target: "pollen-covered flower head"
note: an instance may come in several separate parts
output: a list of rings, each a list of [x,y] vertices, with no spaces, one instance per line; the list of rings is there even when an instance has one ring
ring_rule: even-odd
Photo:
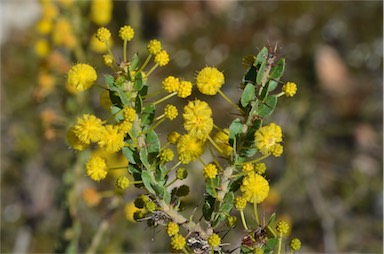
[[[75,131],[74,127],[71,127],[68,131],[67,136],[67,140],[70,146],[74,149],[80,151],[82,151],[88,148],[89,147],[89,143],[85,143],[80,140],[75,133]]]
[[[96,38],[102,42],[108,42],[111,38],[111,33],[108,29],[104,27],[100,27],[96,32]]]
[[[152,40],[148,43],[147,48],[149,53],[153,55],[155,55],[161,51],[162,49],[161,42],[155,39],[156,40]]]
[[[205,140],[211,131],[213,127],[212,110],[206,102],[198,100],[194,100],[189,102],[184,108],[183,119],[184,117],[184,128],[190,135],[202,140]]]
[[[160,65],[158,66],[163,66],[167,65],[170,60],[169,57],[168,53],[164,50],[162,50],[158,53],[157,53],[154,60],[156,64]]]
[[[110,125],[106,125],[98,142],[99,146],[108,152],[116,152],[120,150],[121,150],[125,143],[124,142],[124,133],[120,132],[118,126]]]
[[[204,177],[207,178],[211,179],[215,178],[218,172],[217,166],[215,164],[209,163],[211,164],[206,165],[203,170]]]
[[[224,74],[214,67],[205,67],[197,74],[196,79],[196,85],[199,91],[204,94],[207,95],[214,95],[217,93],[224,83]]]
[[[93,180],[95,181],[99,181],[105,178],[108,172],[107,164],[106,163],[105,159],[104,159],[99,156],[91,156],[87,163],[86,164],[86,172],[89,177]]]
[[[251,203],[256,203],[256,204],[260,203],[268,196],[269,190],[270,189],[268,181],[263,177],[255,173],[248,173],[244,178],[242,182],[242,184],[240,188],[241,192],[243,192],[243,197],[248,201]]]
[[[287,82],[282,88],[282,90],[287,97],[293,97],[296,93],[297,89],[297,85],[293,82]]]
[[[177,149],[179,157],[179,159],[183,164],[187,164],[201,156],[204,150],[204,143],[200,140],[195,137],[188,134],[181,136],[178,140],[177,145]]]
[[[164,116],[169,119],[172,120],[174,120],[178,115],[178,111],[176,107],[176,106],[169,104],[164,108]]]
[[[282,131],[280,127],[274,123],[262,127],[258,129],[255,133],[255,145],[258,150],[264,155],[268,155],[267,154],[272,152],[275,147],[275,145],[281,142],[282,142]]]
[[[104,127],[103,127],[101,119],[100,119],[93,115],[89,114],[85,114],[80,117],[79,116],[76,123],[73,127],[73,131],[74,133],[82,143],[86,144],[90,144],[92,142],[97,142],[101,138],[103,130]]]
[[[91,66],[87,64],[83,64],[79,63],[71,67],[71,68],[68,73],[67,79],[68,83],[69,86],[74,88],[79,91],[83,91],[87,89],[91,86],[93,85],[97,78],[97,74],[94,68]]]
[[[230,156],[233,150],[233,149],[229,144],[229,129],[225,129],[221,131],[220,131],[215,135],[213,139],[216,144],[221,150],[221,155],[225,156],[226,157]]]
[[[130,26],[126,25],[122,27],[121,27],[119,31],[119,37],[124,40],[128,41],[132,40],[132,39],[134,36],[134,29]]]
[[[180,84],[180,80],[177,78],[173,76],[169,76],[162,81],[162,86],[164,90],[170,93],[177,92],[179,89]]]
[[[178,97],[183,98],[185,98],[191,95],[192,93],[192,88],[193,86],[191,82],[187,81],[181,81],[180,84],[178,91]]]

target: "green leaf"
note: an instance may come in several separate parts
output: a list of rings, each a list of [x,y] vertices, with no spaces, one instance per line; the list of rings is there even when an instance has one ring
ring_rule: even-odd
[[[274,250],[276,246],[276,245],[278,242],[278,238],[270,238],[272,239],[268,239],[265,245],[266,249],[269,250]]]
[[[260,85],[262,84],[262,81],[265,73],[266,63],[267,65],[267,60],[265,60],[267,59],[263,60],[261,64],[259,69],[258,69],[256,81],[257,84]]]
[[[275,90],[278,85],[278,82],[274,81],[275,80],[270,80],[268,83],[268,91],[270,92],[274,90]]]
[[[151,124],[154,118],[155,114],[155,106],[152,104],[148,104],[144,109],[142,113],[141,121],[143,125],[147,125],[147,126]]]
[[[146,149],[141,149],[139,153],[141,162],[142,162],[144,166],[147,170],[151,168],[151,167],[148,160],[148,153]]]
[[[117,91],[122,103],[125,105],[128,105],[129,103],[129,99],[127,95],[123,90],[119,88],[118,90],[117,88]]]
[[[241,99],[240,101],[242,106],[245,107],[249,104],[249,102],[253,100],[255,96],[255,86],[251,83],[247,83],[242,94]]]
[[[160,150],[160,141],[156,132],[152,129],[151,129],[147,135],[146,138],[146,142],[148,146],[148,153],[158,153]]]
[[[268,221],[268,224],[267,225],[269,226],[275,221],[276,217],[276,213],[273,213],[270,217]]]
[[[257,98],[262,101],[263,101],[268,94],[269,90],[269,82],[266,83],[266,84],[262,89],[260,96]]]
[[[143,88],[144,84],[142,77],[142,74],[141,73],[137,73],[135,79],[134,84],[134,88],[136,91],[140,91]]]
[[[220,212],[221,213],[217,213],[216,217],[215,215],[215,220],[213,221],[212,226],[213,228],[217,227],[220,223],[226,219],[226,215],[225,214]]]
[[[234,139],[238,137],[242,132],[243,128],[243,124],[242,124],[240,119],[238,118],[234,120],[233,120],[230,126],[229,127],[229,142],[232,146],[234,142]]]
[[[127,159],[130,162],[128,163],[136,164],[136,161],[134,155],[134,150],[133,152],[130,148],[126,147],[124,147],[123,146],[122,151],[124,155]]]
[[[137,97],[136,95],[135,108],[136,111],[139,115],[142,111],[143,104],[142,99],[140,95],[138,95]]]
[[[105,75],[105,82],[107,87],[110,88],[114,86],[114,77],[111,75],[107,75],[109,74]]]
[[[255,86],[256,82],[256,76],[257,72],[256,67],[252,65],[247,71],[243,78],[243,84],[250,83],[254,84]]]
[[[207,196],[206,196],[202,210],[205,220],[210,221],[213,213],[215,200],[216,199],[209,195]]]
[[[129,71],[131,71],[135,70],[137,66],[139,61],[139,57],[137,53],[135,53],[132,58],[131,58],[129,67]]]
[[[137,167],[139,166],[134,164],[129,163],[128,168],[129,172],[132,174],[138,174],[140,177],[137,177],[139,178],[134,180],[139,180],[140,182],[141,178],[141,171],[142,172],[141,168]]]
[[[147,95],[148,91],[148,86],[146,85],[146,81],[143,81],[143,86],[141,90],[140,89],[139,94],[143,97],[145,97]]]
[[[283,74],[285,69],[285,60],[284,58],[280,58],[277,63],[276,65],[271,68],[270,76],[272,79],[279,80]]]
[[[253,248],[250,248],[244,245],[241,245],[240,249],[240,253],[243,254],[245,254],[254,253]]]
[[[163,196],[163,200],[168,204],[170,204],[171,200],[171,196],[169,192],[167,191],[165,191]]]
[[[256,57],[255,66],[260,65],[263,61],[267,59],[268,53],[268,49],[265,47],[263,47],[261,51],[260,51]]]
[[[156,193],[152,186],[153,182],[152,181],[151,175],[147,171],[143,171],[141,174],[141,178],[143,182],[144,185],[149,192],[151,192],[151,193],[156,195]]]
[[[121,108],[116,106],[111,106],[111,112],[115,119],[115,120],[119,122],[119,121],[124,120],[124,117],[123,117]]]
[[[258,107],[257,111],[257,115],[261,117],[267,117],[271,115],[275,108],[277,104],[278,97],[274,95],[271,95],[266,98],[265,102]]]
[[[217,175],[216,178],[213,179],[213,182],[211,179],[207,179],[206,186],[206,191],[209,195],[213,196],[213,197],[217,195],[217,191],[216,189],[218,185],[219,187],[219,178]]]

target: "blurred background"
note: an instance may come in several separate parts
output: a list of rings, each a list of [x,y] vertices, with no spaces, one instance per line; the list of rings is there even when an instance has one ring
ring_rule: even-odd
[[[240,96],[240,82],[245,70],[241,63],[242,57],[257,54],[263,46],[279,44],[281,56],[286,58],[286,71],[281,80],[297,82],[299,92],[292,99],[282,98],[271,120],[282,126],[284,135],[284,156],[267,160],[267,175],[272,185],[271,194],[262,208],[267,216],[275,211],[292,225],[291,235],[302,239],[302,253],[383,253],[383,1],[325,2],[303,1],[297,2],[217,0],[202,1],[114,1],[110,22],[106,25],[114,35],[113,52],[121,55],[122,45],[117,35],[121,25],[130,24],[136,31],[135,38],[130,45],[131,54],[138,50],[146,58],[145,47],[149,39],[158,38],[171,56],[170,64],[151,75],[151,85],[159,87],[161,80],[169,75],[179,76],[192,81],[197,71],[206,66],[215,66],[225,74],[226,82],[222,91],[236,102]],[[66,141],[66,131],[79,112],[92,111],[99,115],[107,114],[100,108],[97,92],[90,91],[86,98],[73,95],[65,89],[65,74],[70,65],[79,61],[70,46],[63,44],[43,55],[36,44],[42,37],[42,25],[38,23],[44,13],[38,1],[1,1],[1,253],[43,253],[62,252],[70,244],[76,244],[78,253],[86,251],[109,201],[93,207],[82,200],[82,191],[89,186],[98,190],[108,189],[109,185],[91,183]],[[97,252],[111,253],[124,252],[168,252],[169,239],[164,239],[164,229],[151,229],[144,223],[130,222],[122,209],[113,216],[111,224],[104,234]],[[103,69],[102,58],[87,41],[99,26],[94,21],[82,26],[80,19],[90,19],[90,1],[60,1],[54,2],[60,15],[69,19],[85,48],[87,62],[95,65],[100,77],[107,71]],[[214,122],[225,128],[235,117],[231,106],[217,97],[202,97],[208,100],[214,111]],[[203,190],[201,178],[192,175],[191,194],[184,201],[191,210],[200,201]],[[239,225],[224,241],[240,241],[243,233]],[[69,196],[68,189],[75,180],[82,184]],[[77,200],[76,212],[68,210],[71,197]],[[74,212],[78,215],[76,223],[68,220]],[[180,124],[164,127],[164,131],[177,128]],[[69,241],[75,233],[79,235],[77,242]],[[128,193],[126,197],[128,203],[135,196]],[[64,32],[56,27],[56,32]]]

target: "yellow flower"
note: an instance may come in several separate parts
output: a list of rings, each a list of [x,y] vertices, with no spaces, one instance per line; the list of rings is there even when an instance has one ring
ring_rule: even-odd
[[[275,144],[271,149],[271,154],[276,157],[282,156],[281,155],[283,152],[283,146],[280,144]]]
[[[245,208],[247,204],[247,200],[243,197],[241,196],[237,196],[235,199],[235,200],[234,204],[236,209],[240,211],[244,209]]]
[[[194,100],[189,102],[184,108],[183,119],[184,117],[184,126],[185,130],[189,132],[190,135],[195,137],[199,139],[205,140],[207,136],[211,131],[213,127],[212,111],[207,103],[203,101],[198,100]]]
[[[136,110],[134,108],[130,107],[125,107],[124,106],[123,111],[124,120],[133,123],[136,118]]]
[[[105,109],[109,112],[112,105],[112,103],[110,99],[109,90],[105,89],[101,94],[100,92],[100,103],[103,107]]]
[[[164,149],[160,152],[160,160],[163,162],[168,162],[172,161],[174,157],[174,153],[172,149],[166,148]]]
[[[205,166],[203,170],[204,176],[206,178],[212,179],[216,177],[218,170],[216,166],[217,165],[211,164],[207,164],[209,165]]]
[[[162,49],[161,42],[157,40],[152,40],[148,43],[147,48],[150,54],[155,55],[159,53]]]
[[[90,47],[94,52],[99,53],[103,53],[107,52],[107,47],[105,43],[99,40],[96,36],[96,34],[94,34],[91,38],[90,43]],[[108,45],[111,46],[113,43],[112,39],[110,38],[108,41]]]
[[[48,3],[42,4],[42,17],[45,19],[53,19],[58,16],[59,11],[55,5],[55,4],[47,2]]]
[[[45,35],[49,34],[52,30],[53,24],[51,19],[43,18],[41,19],[40,19],[36,25],[36,28],[37,32],[43,35]]]
[[[91,156],[91,157],[86,164],[86,172],[89,177],[93,180],[95,181],[99,181],[105,178],[108,172],[108,167],[107,169],[106,161],[102,158],[98,156]]]
[[[47,57],[50,51],[50,47],[48,41],[44,39],[39,39],[35,44],[34,50],[37,56],[41,57],[42,58]]]
[[[187,164],[199,157],[201,156],[204,150],[203,147],[204,143],[200,141],[200,140],[193,136],[187,134],[182,136],[178,139],[177,146],[177,150],[179,155],[179,159],[183,164]]]
[[[290,247],[292,251],[296,251],[300,249],[301,247],[301,241],[297,238],[293,238],[290,243]]]
[[[219,246],[221,242],[221,240],[220,236],[215,233],[213,233],[208,239],[208,241],[207,239],[209,245],[213,248],[215,248]]]
[[[222,152],[221,154],[226,157],[230,156],[233,150],[233,149],[229,144],[229,129],[224,129],[223,131],[219,131],[214,137],[213,139],[214,141],[221,150]]]
[[[255,145],[258,150],[264,155],[271,153],[274,148],[275,145],[281,142],[282,142],[282,132],[281,128],[277,125],[273,123],[269,124],[271,125],[260,127],[255,133]]]
[[[167,137],[167,141],[171,144],[176,144],[181,135],[178,132],[174,131],[170,133],[169,134]]]
[[[209,95],[214,95],[219,91],[221,87],[224,83],[224,77],[223,73],[217,70],[216,68],[212,67],[205,67],[197,74],[196,79],[196,85],[199,91],[204,94]]]
[[[98,142],[99,146],[108,152],[116,152],[121,150],[125,143],[124,140],[124,133],[120,132],[117,126],[110,125],[106,125]]]
[[[96,38],[100,41],[104,43],[104,42],[108,42],[111,38],[111,34],[109,30],[108,29],[104,27],[100,27],[96,32]]]
[[[255,172],[260,175],[262,174],[266,171],[266,167],[265,163],[264,163],[260,162],[262,163],[257,163],[255,166]]]
[[[70,146],[74,149],[80,151],[82,151],[88,148],[89,147],[89,143],[85,143],[80,140],[75,133],[75,131],[74,127],[72,127],[68,130],[67,135],[67,140]]]
[[[74,88],[79,91],[83,91],[87,89],[91,86],[93,85],[97,78],[97,74],[94,68],[91,66],[87,64],[77,64],[73,66],[72,66],[68,73],[67,81],[68,79],[68,85]]]
[[[77,118],[77,123],[73,126],[73,130],[75,134],[79,139],[82,143],[88,144],[92,142],[97,142],[102,137],[103,127],[101,119],[100,119],[93,115],[89,114],[85,114],[80,117]]]
[[[126,25],[122,27],[121,27],[119,31],[119,37],[124,40],[129,41],[131,41],[134,36],[134,29],[130,26]]]
[[[178,234],[174,236],[171,239],[171,247],[175,250],[181,250],[185,247],[186,243],[186,241],[184,237],[182,235]]]
[[[117,179],[115,184],[118,189],[123,190],[128,188],[130,184],[130,183],[129,179],[125,176],[119,176]]]
[[[253,172],[254,170],[254,164],[250,163],[245,163],[244,165],[243,163],[242,169],[243,173],[247,174]]]
[[[287,82],[282,88],[282,90],[287,97],[292,97],[296,94],[297,90],[297,85],[293,82]]]
[[[175,92],[177,92],[179,89],[180,83],[179,79],[174,77],[175,76],[169,76],[163,80],[162,83],[163,86],[162,86],[164,90],[170,93]]]
[[[169,57],[168,53],[164,50],[162,50],[158,53],[157,53],[154,60],[156,64],[160,65],[158,66],[163,66],[167,65],[170,59],[169,58]]]
[[[178,115],[178,111],[176,107],[176,106],[169,104],[164,108],[164,113],[165,117],[171,120],[174,120]]]
[[[111,67],[113,63],[113,58],[110,54],[107,54],[103,55],[104,64],[109,67]]]
[[[277,223],[276,228],[277,232],[282,235],[287,234],[289,230],[289,226],[287,222],[282,220]]]
[[[252,203],[256,203],[256,204],[260,203],[268,196],[269,190],[269,184],[267,180],[263,177],[259,175],[254,173],[251,173],[244,177],[242,184],[240,188],[241,192],[243,192],[243,197],[248,201]]]
[[[192,93],[192,86],[193,86],[191,82],[187,81],[181,81],[180,84],[178,91],[178,97],[183,98],[185,98],[191,95]]]
[[[166,228],[167,233],[169,236],[173,236],[177,234],[179,232],[179,228],[178,224],[172,221],[168,223],[167,226],[167,230]]]
[[[96,24],[100,26],[106,25],[110,22],[112,13],[113,4],[112,0],[92,0],[91,5],[91,20]]]

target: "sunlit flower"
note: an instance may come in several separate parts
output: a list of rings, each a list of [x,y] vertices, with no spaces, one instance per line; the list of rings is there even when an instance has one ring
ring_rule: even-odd
[[[108,42],[111,38],[111,33],[108,29],[104,27],[100,27],[96,32],[96,37],[99,41],[104,42]]]
[[[94,68],[91,66],[87,64],[83,64],[79,63],[71,67],[70,71],[69,69],[67,80],[68,80],[68,85],[73,87],[77,90],[79,91],[83,91],[87,89],[91,86],[93,85],[97,78],[97,74]]]
[[[208,244],[213,248],[215,248],[219,246],[221,242],[221,239],[219,235],[215,233],[214,233],[211,235],[210,236],[207,241],[208,241]]]
[[[174,120],[178,115],[178,111],[176,107],[176,106],[169,104],[164,108],[164,113],[165,117],[171,120]]]
[[[132,40],[132,39],[134,36],[134,29],[130,26],[126,25],[122,27],[121,27],[119,31],[119,37],[124,40],[128,41]]]
[[[296,94],[297,90],[297,85],[293,82],[287,82],[284,86],[283,84],[282,90],[287,97],[292,97]]]
[[[174,236],[171,239],[171,247],[175,250],[181,250],[185,247],[186,243],[186,241],[184,237],[182,235],[178,234]]]
[[[163,66],[167,65],[170,59],[169,58],[169,57],[168,53],[164,50],[162,50],[158,53],[157,53],[154,60],[156,64],[160,65],[158,66]]]
[[[253,173],[249,173],[248,175],[243,178],[242,184],[240,188],[241,192],[243,192],[243,197],[248,201],[251,203],[256,203],[256,204],[260,203],[268,196],[269,190],[269,184],[267,180],[263,177],[257,174]]]
[[[167,233],[169,236],[173,236],[177,234],[179,232],[179,228],[178,224],[172,221],[168,223],[167,226],[167,230],[166,228]]]
[[[255,145],[258,150],[264,155],[266,155],[271,152],[275,145],[281,142],[282,142],[282,132],[281,128],[277,125],[273,123],[272,123],[267,126],[264,126],[258,129],[255,133]]]
[[[174,77],[175,76],[169,76],[162,81],[162,86],[164,90],[170,93],[175,92],[177,92],[179,89],[180,83],[179,79]]]
[[[199,139],[205,140],[207,136],[211,131],[213,127],[212,110],[206,102],[198,100],[194,100],[189,102],[184,108],[183,119],[184,117],[184,126],[185,130],[189,132],[190,135],[198,138]]]
[[[205,67],[197,74],[196,79],[196,85],[199,91],[204,94],[209,95],[215,95],[219,90],[224,83],[224,77],[223,73],[217,70],[216,68],[212,67]]]
[[[203,170],[204,176],[206,178],[212,179],[216,177],[218,171],[217,166],[211,163],[207,165],[206,165]]]
[[[80,117],[79,116],[76,123],[73,127],[73,130],[75,134],[79,139],[82,143],[88,144],[92,142],[97,142],[101,138],[103,130],[104,127],[103,127],[101,119],[100,119],[93,115],[89,114],[85,114]]]
[[[171,144],[176,144],[181,135],[176,131],[173,131],[169,133],[167,137],[167,141]]]
[[[191,82],[187,81],[181,81],[180,84],[178,91],[178,97],[183,98],[185,98],[191,95],[192,93],[192,88],[193,86]]]
[[[85,143],[81,141],[75,133],[75,131],[74,127],[72,127],[68,130],[67,135],[67,140],[70,146],[74,149],[80,151],[82,151],[88,148],[89,147],[89,143]]]
[[[204,150],[203,147],[204,143],[200,141],[200,140],[193,136],[187,134],[182,136],[178,139],[177,146],[177,150],[179,155],[179,159],[183,164],[187,164],[199,157],[201,156]]]
[[[150,54],[155,55],[159,53],[162,49],[161,42],[155,39],[156,40],[152,40],[148,43],[147,48]]]
[[[124,133],[120,132],[117,126],[110,125],[106,125],[98,142],[99,146],[104,149],[108,152],[116,152],[120,150],[121,150],[125,143],[124,140]]]
[[[105,159],[102,158],[98,156],[91,156],[87,163],[86,164],[86,172],[89,177],[93,180],[95,181],[99,181],[105,178],[108,172],[108,170]]]
[[[110,22],[112,14],[113,2],[112,0],[92,0],[91,3],[91,20],[96,24],[100,26],[106,25]]]
[[[115,184],[118,189],[123,190],[128,188],[130,184],[130,183],[129,179],[125,176],[119,176],[117,179]]]

